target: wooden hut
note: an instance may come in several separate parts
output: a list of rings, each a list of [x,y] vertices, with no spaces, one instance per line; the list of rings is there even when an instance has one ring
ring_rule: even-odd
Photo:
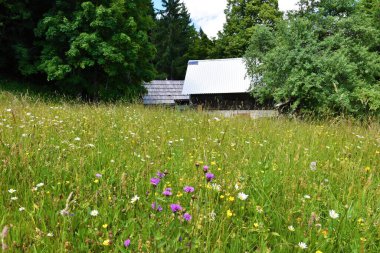
[[[167,105],[169,106],[187,104],[189,103],[189,96],[182,93],[184,81],[176,80],[156,80],[151,82],[144,85],[148,92],[143,98],[144,105]]]

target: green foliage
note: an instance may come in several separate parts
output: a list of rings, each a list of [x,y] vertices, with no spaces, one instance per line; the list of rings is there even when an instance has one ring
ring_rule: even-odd
[[[262,75],[254,84],[253,94],[263,102],[268,99],[272,99],[294,112],[311,112],[315,114],[349,114],[358,116],[365,115],[380,115],[380,58],[378,48],[380,41],[380,31],[376,26],[375,19],[369,15],[354,1],[322,1],[313,7],[305,8],[298,13],[292,14],[289,18],[278,25],[274,31],[264,26],[257,29],[252,37],[250,46],[246,54],[247,65],[251,76]]]
[[[162,79],[179,80],[183,80],[186,72],[188,60],[190,60],[191,56],[190,50],[197,38],[197,33],[191,22],[190,16],[184,4],[179,0],[164,0],[163,3],[164,10],[159,11],[155,32],[153,34],[153,40],[157,49],[156,68],[158,72],[158,76]]]
[[[225,10],[227,22],[225,23],[223,31],[219,33],[219,38],[217,41],[217,51],[220,56],[224,58],[239,57],[243,56],[249,44],[249,40],[252,36],[256,25],[267,25],[270,27],[274,26],[277,21],[281,19],[282,14],[278,9],[278,0],[271,0],[267,1],[257,0],[228,0],[227,5],[227,9]]]
[[[34,30],[38,22],[47,10],[53,7],[54,0],[45,1],[31,0],[32,1],[16,0],[0,0],[0,73],[17,77],[35,74],[37,70],[34,65],[34,61],[38,56],[40,49],[35,43],[36,37],[35,39]]]
[[[148,14],[150,10],[150,1],[135,1],[113,0],[111,1],[98,1],[94,3],[89,1],[81,2],[74,1],[74,3],[57,1],[57,5],[40,21],[35,33],[41,38],[42,51],[41,58],[38,64],[38,69],[46,74],[48,79],[56,81],[65,89],[97,98],[118,94],[123,96],[130,89],[134,89],[140,85],[143,80],[148,81],[153,78],[154,69],[150,62],[153,58],[155,52],[153,46],[149,41],[147,33],[152,22]]]

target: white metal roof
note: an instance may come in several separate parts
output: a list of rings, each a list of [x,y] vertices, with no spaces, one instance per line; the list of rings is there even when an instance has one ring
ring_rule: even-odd
[[[242,93],[249,92],[251,80],[248,76],[245,64],[242,58],[234,58],[232,59],[223,59],[207,60],[189,61],[182,94],[209,94],[232,93]]]

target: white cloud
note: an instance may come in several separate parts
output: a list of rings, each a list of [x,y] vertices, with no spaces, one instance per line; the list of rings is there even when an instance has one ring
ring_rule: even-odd
[[[197,27],[201,27],[204,31],[209,37],[216,37],[218,32],[222,30],[226,19],[225,16],[224,11],[226,8],[227,0],[182,0],[185,4],[190,14],[192,19]],[[285,11],[297,9],[297,4],[298,0],[279,0],[279,7],[281,11]]]
[[[223,25],[225,22],[225,16],[224,11],[227,4],[227,0],[183,0],[187,8],[191,15],[192,20],[193,20],[197,27],[201,27],[204,31],[209,37],[217,37],[217,32],[223,29]]]
[[[297,4],[298,0],[279,0],[279,8],[280,10],[285,12],[286,11],[298,9],[298,8]]]

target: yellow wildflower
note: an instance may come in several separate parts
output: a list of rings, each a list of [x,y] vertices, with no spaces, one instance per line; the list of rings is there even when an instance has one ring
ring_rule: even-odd
[[[180,192],[178,192],[177,195],[177,197],[180,197],[184,195]]]
[[[95,178],[94,183],[98,184],[96,183],[99,183],[99,181],[100,180],[96,179]]]
[[[108,224],[103,224],[102,226],[103,228],[107,228],[108,226]]]
[[[219,168],[216,170],[220,171],[223,169]]]
[[[365,173],[366,171],[367,173],[371,171],[370,167],[368,165],[365,169]]]
[[[225,196],[224,195],[220,195],[220,197],[222,200]]]
[[[231,210],[227,210],[227,217],[229,218],[233,216],[233,212]]]
[[[362,237],[359,239],[363,242],[367,241],[367,239],[363,237]]]
[[[102,244],[105,246],[109,246],[111,243],[112,242],[108,239],[106,240],[104,240]]]
[[[216,163],[217,162],[213,161],[212,160],[211,165],[216,165]]]
[[[231,196],[227,199],[231,202],[232,202],[236,199],[232,196]]]
[[[317,249],[316,253],[324,253],[322,251],[318,250]]]

